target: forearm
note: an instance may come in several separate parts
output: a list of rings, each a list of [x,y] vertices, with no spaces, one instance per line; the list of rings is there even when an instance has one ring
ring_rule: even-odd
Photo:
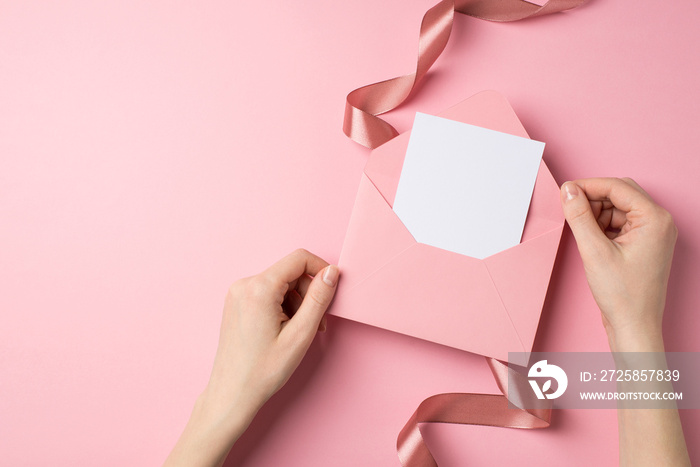
[[[165,462],[163,467],[218,467],[222,466],[233,445],[247,428],[257,412],[257,408],[248,403],[240,402],[227,409],[217,402],[206,390],[197,400],[189,420],[180,438]]]
[[[618,411],[620,466],[690,466],[688,454],[678,412],[673,402],[667,402],[669,408],[648,409],[628,408],[620,404]],[[666,369],[663,340],[660,330],[639,330],[617,333],[608,332],[612,352],[622,352],[615,355],[618,368],[638,367],[642,361],[645,369]],[[659,382],[653,390],[661,392],[668,392],[673,390],[671,382]],[[622,388],[624,392],[636,388]],[[628,385],[637,383],[623,383]],[[648,386],[644,389],[649,390]]]

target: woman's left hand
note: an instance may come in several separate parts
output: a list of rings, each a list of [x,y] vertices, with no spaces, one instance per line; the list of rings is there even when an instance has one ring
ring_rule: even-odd
[[[287,256],[260,274],[237,281],[230,288],[226,297],[218,347],[209,383],[196,402],[192,415],[180,439],[164,465],[189,465],[216,466],[222,464],[233,444],[246,429],[257,412],[268,399],[284,385],[301,361],[318,330],[325,330],[325,312],[334,296],[339,275],[338,268],[305,250],[300,249]]]

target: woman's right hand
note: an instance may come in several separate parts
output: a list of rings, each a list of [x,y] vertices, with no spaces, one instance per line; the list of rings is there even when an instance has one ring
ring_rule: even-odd
[[[577,242],[590,288],[602,314],[602,319],[613,351],[662,351],[661,323],[666,297],[666,291],[677,231],[670,214],[654,202],[638,184],[629,178],[589,178],[564,183],[560,191],[564,214]]]

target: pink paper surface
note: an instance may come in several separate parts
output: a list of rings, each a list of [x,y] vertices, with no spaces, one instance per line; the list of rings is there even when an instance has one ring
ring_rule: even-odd
[[[411,71],[416,55],[419,20],[433,2],[370,1],[289,3],[211,2],[207,3],[66,1],[55,3],[28,1],[2,3],[0,18],[0,435],[4,465],[159,465],[183,429],[195,399],[206,383],[216,347],[224,294],[232,280],[258,272],[294,248],[304,247],[337,262],[367,152],[344,137],[341,130],[345,94],[358,86]],[[596,1],[568,13],[511,24],[493,24],[457,15],[450,43],[414,99],[387,117],[401,131],[408,129],[416,110],[435,114],[482,90],[495,88],[508,98],[532,138],[547,142],[544,158],[558,182],[585,176],[631,176],[673,214],[680,232],[664,324],[668,351],[698,351],[700,292],[692,285],[700,273],[700,225],[696,177],[700,171],[697,92],[700,5],[693,2],[641,5],[638,1]],[[437,392],[497,392],[484,358],[331,316],[328,333],[318,338],[296,374],[262,411],[232,451],[229,466],[377,466],[396,465],[395,436],[421,400]],[[563,411],[554,412],[551,429],[532,431],[463,426],[427,426],[426,439],[440,465],[617,465],[617,431],[614,411]],[[535,343],[536,351],[602,351],[608,346],[571,234],[566,228]],[[687,440],[700,437],[700,419],[696,411],[681,413]],[[700,463],[700,446],[690,442],[691,459]]]

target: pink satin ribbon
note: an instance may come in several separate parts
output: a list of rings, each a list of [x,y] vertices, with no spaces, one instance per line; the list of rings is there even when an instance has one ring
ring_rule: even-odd
[[[350,139],[371,149],[376,148],[399,134],[393,127],[378,116],[397,107],[408,98],[442,52],[448,41],[452,28],[455,11],[477,18],[492,21],[514,21],[570,9],[582,4],[587,0],[549,0],[543,7],[523,0],[443,0],[426,12],[420,27],[418,61],[415,72],[359,88],[348,94],[344,118],[343,131]],[[397,441],[398,454],[403,467],[428,467],[437,465],[422,436],[419,424],[428,422],[466,424],[529,429],[549,427],[552,405],[547,401],[538,401],[525,378],[498,360],[486,358],[502,394],[438,394],[425,399],[419,406],[399,434]],[[525,409],[521,407],[539,407],[536,409]],[[519,408],[510,407],[508,401]]]
[[[526,378],[498,360],[486,358],[502,395],[494,394],[452,393],[435,395],[423,400],[399,434],[397,441],[397,452],[403,467],[421,467],[438,466],[424,441],[419,424],[428,422],[466,424],[528,429],[545,428],[550,426],[551,404],[549,400],[539,401],[534,394]],[[535,409],[526,409],[522,407],[538,407]],[[508,401],[515,405],[510,407]]]
[[[407,99],[415,89],[417,84],[425,75],[440,55],[447,44],[452,29],[454,11],[485,20],[502,22],[519,20],[561,11],[579,6],[587,0],[549,0],[543,7],[523,0],[443,0],[427,11],[423,18],[420,29],[418,58],[415,72],[402,76],[361,87],[348,94],[346,104],[343,127],[343,131],[350,139],[371,149],[378,147],[398,135],[396,129],[377,116],[395,108]]]

